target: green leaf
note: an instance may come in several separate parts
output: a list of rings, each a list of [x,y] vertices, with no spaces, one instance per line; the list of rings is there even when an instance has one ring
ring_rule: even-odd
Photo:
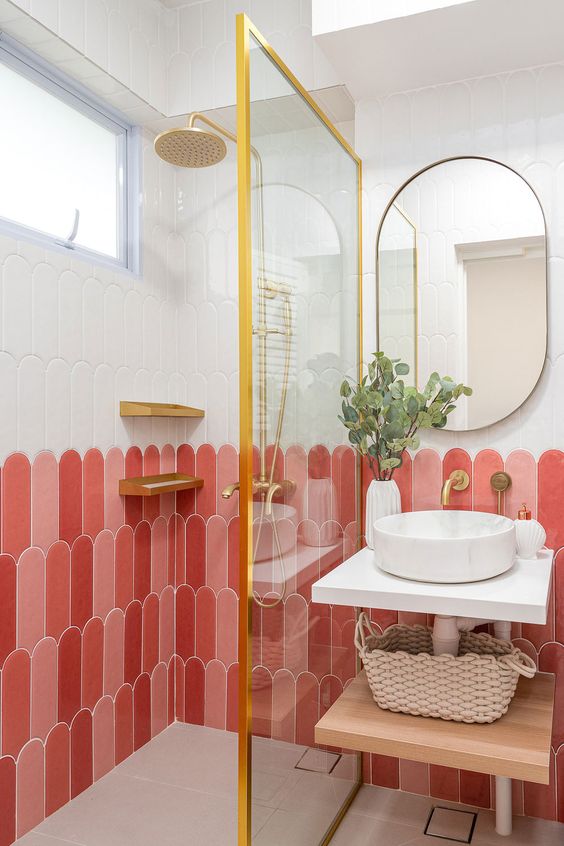
[[[358,422],[359,416],[356,410],[351,406],[347,405],[343,402],[343,409],[342,407],[344,417],[346,422]]]
[[[419,403],[415,396],[408,396],[406,404],[407,412],[410,417],[414,417],[418,413],[419,409]]]
[[[390,393],[393,399],[401,399],[403,396],[403,384],[400,380],[400,382],[393,382],[390,386]]]
[[[399,421],[395,421],[385,424],[382,428],[382,436],[385,441],[389,442],[397,438],[401,438],[404,434],[404,429]]]
[[[417,450],[420,442],[416,433],[420,429],[433,428],[440,429],[445,427],[448,416],[455,410],[457,401],[461,395],[472,396],[472,390],[447,375],[442,377],[435,371],[431,374],[424,389],[419,392],[415,386],[406,385],[402,377],[409,373],[410,367],[399,359],[391,359],[382,351],[377,351],[367,366],[367,375],[362,376],[359,383],[352,384],[346,379],[340,384],[340,390],[342,414],[337,417],[347,431],[349,441],[360,456],[368,456],[374,473],[385,473],[385,478],[391,478],[394,470],[401,465],[404,450]]]
[[[398,467],[402,465],[402,460],[398,458],[391,458],[387,459],[381,459],[380,464],[381,469],[393,469]]]

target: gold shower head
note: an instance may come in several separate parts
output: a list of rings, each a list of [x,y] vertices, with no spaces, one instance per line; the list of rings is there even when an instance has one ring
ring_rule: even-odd
[[[154,147],[157,155],[167,163],[186,168],[200,168],[214,165],[220,162],[226,156],[227,148],[224,140],[215,133],[189,125],[182,128],[176,128],[162,132],[155,138]]]

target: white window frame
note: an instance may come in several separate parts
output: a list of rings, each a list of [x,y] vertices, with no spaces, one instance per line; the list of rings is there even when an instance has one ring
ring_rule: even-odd
[[[140,274],[140,129],[131,124],[125,116],[61,71],[4,33],[0,31],[0,63],[9,67],[44,89],[84,115],[115,133],[117,140],[117,196],[118,200],[117,219],[117,257],[101,253],[65,239],[67,232],[58,237],[0,216],[0,233],[22,240],[28,240],[43,247],[91,262]]]

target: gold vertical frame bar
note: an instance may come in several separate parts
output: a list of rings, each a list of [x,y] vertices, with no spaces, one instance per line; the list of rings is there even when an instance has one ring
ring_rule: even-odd
[[[362,254],[362,169],[361,160],[295,76],[265,40],[246,15],[242,13],[236,16],[237,132],[239,309],[240,418],[240,562],[239,669],[238,724],[239,740],[238,763],[238,846],[250,846],[252,816],[251,799],[252,750],[252,519],[253,403],[253,333],[251,182],[250,75],[250,39],[251,35],[357,164],[358,254],[358,374],[362,378],[363,360]],[[358,754],[358,779],[330,825],[320,845],[327,846],[362,784],[362,760]],[[362,466],[358,463],[356,502],[361,535],[364,516],[362,497]]]
[[[245,846],[251,842],[251,778],[252,712],[251,681],[252,592],[252,484],[253,422],[252,351],[252,270],[250,121],[249,30],[246,15],[238,14],[236,20],[236,79],[237,103],[238,241],[239,285],[239,347],[240,393],[239,401],[240,439],[239,475],[240,485],[240,600],[238,649],[239,653],[238,744],[238,845]]]

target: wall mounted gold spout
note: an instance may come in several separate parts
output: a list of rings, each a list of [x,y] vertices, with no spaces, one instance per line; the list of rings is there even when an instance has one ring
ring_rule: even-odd
[[[239,490],[240,486],[239,482],[228,485],[224,488],[221,493],[221,497],[224,499],[230,499],[233,494],[236,490]]]
[[[447,507],[450,503],[450,495],[451,489],[458,491],[461,491],[467,489],[469,485],[469,477],[465,470],[454,470],[443,484],[441,492],[441,507]]]

